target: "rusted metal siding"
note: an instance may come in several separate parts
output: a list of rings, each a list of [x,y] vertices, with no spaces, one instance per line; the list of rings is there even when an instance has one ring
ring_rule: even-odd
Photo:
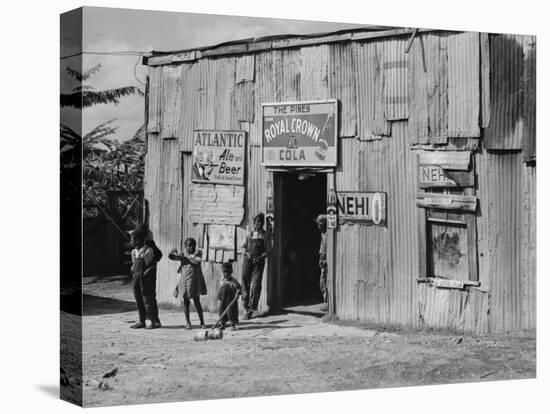
[[[522,82],[523,70],[523,36],[515,35],[489,35],[490,49],[490,84],[491,117],[489,125],[484,134],[484,144],[487,149],[504,150],[520,150],[522,146],[522,140],[524,125],[522,110],[523,86]]]
[[[330,97],[339,100],[340,104],[340,111],[339,118],[340,122],[339,129],[339,135],[341,138],[348,137],[354,137],[357,133],[356,108],[356,91],[355,64],[353,58],[352,43],[330,45],[329,51],[330,55],[328,77]]]
[[[506,332],[535,326],[535,291],[536,279],[534,250],[535,244],[535,178],[534,169],[523,164],[520,153],[494,154],[485,151],[476,155],[476,168],[479,181],[477,191],[480,207],[477,219],[478,231],[479,278],[483,288],[489,290],[491,307],[490,327],[493,332]]]
[[[465,32],[467,33],[452,34],[447,39],[448,69],[448,98],[449,102],[448,115],[448,136],[453,137],[480,137],[479,120],[480,116],[480,41],[478,32]]]

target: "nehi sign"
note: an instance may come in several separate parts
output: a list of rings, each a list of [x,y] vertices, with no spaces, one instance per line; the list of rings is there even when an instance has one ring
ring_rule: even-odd
[[[364,222],[368,224],[384,225],[386,221],[386,193],[380,192],[360,192],[350,191],[348,192],[337,192],[338,208],[338,218],[343,221],[355,221]]]
[[[197,130],[196,130],[193,132],[194,145],[192,175],[192,182],[209,183],[240,185],[244,185],[246,144],[246,133],[242,131]]]
[[[263,162],[264,166],[337,166],[337,100],[327,100],[325,101],[315,101],[284,103],[262,104],[262,128]]]

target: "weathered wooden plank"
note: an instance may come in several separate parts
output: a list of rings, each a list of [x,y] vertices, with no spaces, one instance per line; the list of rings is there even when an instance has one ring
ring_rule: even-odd
[[[245,186],[239,186],[218,185],[204,184],[191,184],[189,196],[188,219],[194,223],[206,223],[227,224],[240,225],[244,215],[244,204]]]
[[[480,53],[481,75],[481,127],[485,128],[489,127],[491,114],[490,99],[490,58],[489,37],[489,33],[480,33]]]
[[[419,159],[420,165],[438,165],[445,169],[466,171],[470,169],[471,153],[470,151],[424,151],[419,154]]]
[[[431,208],[438,208],[448,210],[461,210],[475,212],[477,204],[477,198],[474,196],[435,193],[419,192],[416,197],[416,204],[418,207]]]
[[[449,102],[448,117],[448,136],[453,137],[480,137],[479,123],[480,105],[480,44],[478,31],[450,35],[447,39],[448,69],[448,98]]]
[[[248,43],[242,43],[238,44],[229,45],[218,47],[214,49],[202,50],[202,57],[213,57],[225,55],[229,55],[245,53],[248,51]]]

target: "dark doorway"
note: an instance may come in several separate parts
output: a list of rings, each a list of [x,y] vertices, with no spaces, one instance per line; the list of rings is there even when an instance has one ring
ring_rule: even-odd
[[[319,286],[319,275],[318,256],[320,241],[320,233],[314,221],[315,217],[326,212],[326,192],[327,184],[326,173],[278,173],[278,186],[280,190],[280,203],[276,203],[280,209],[277,215],[280,219],[278,229],[280,240],[280,256],[279,271],[280,303],[283,307],[304,304],[311,304],[323,302]]]

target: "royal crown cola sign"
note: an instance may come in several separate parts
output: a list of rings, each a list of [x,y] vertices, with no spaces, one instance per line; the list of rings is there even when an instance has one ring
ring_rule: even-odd
[[[316,166],[333,167],[337,166],[337,151],[338,147],[337,136],[337,100],[327,100],[325,101],[312,101],[285,103],[262,104],[262,128],[263,166]]]

